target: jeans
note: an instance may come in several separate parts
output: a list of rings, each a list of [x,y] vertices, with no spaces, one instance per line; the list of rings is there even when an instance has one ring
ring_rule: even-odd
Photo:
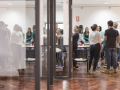
[[[89,43],[89,41],[85,41],[84,43]]]
[[[31,45],[31,39],[30,41],[26,41],[26,43],[30,43]]]
[[[118,59],[118,63],[120,59],[120,50],[119,48]]]
[[[105,51],[107,63],[107,69],[110,70],[111,62],[113,62],[113,68],[116,69],[117,67],[116,54],[116,48],[106,48],[106,53]]]

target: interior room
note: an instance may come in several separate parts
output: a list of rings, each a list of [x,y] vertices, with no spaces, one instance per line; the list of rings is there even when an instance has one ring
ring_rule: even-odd
[[[37,68],[39,74],[40,80],[40,90],[98,90],[119,90],[120,78],[119,80],[120,70],[118,66],[118,73],[114,75],[115,74],[110,74],[106,75],[101,72],[106,68],[103,68],[105,61],[105,57],[98,62],[99,69],[93,74],[91,70],[88,74],[87,69],[87,62],[77,62],[78,68],[74,69],[73,62],[74,57],[73,56],[73,46],[72,48],[73,41],[74,27],[76,26],[83,25],[83,33],[87,27],[89,31],[89,33],[92,32],[91,27],[93,24],[97,24],[97,25],[102,27],[103,35],[108,28],[107,21],[111,20],[118,23],[118,32],[120,32],[120,0],[55,0],[55,5],[53,9],[53,16],[52,20],[53,20],[52,26],[53,30],[50,33],[49,28],[48,20],[51,18],[48,19],[50,12],[48,14],[48,0],[40,0],[39,6],[40,4],[39,11],[39,30],[36,30],[36,25],[35,0],[13,0],[9,1],[5,0],[0,0],[0,21],[3,21],[5,26],[8,30],[6,36],[9,36],[8,43],[6,39],[1,39],[1,42],[6,41],[7,46],[1,47],[0,57],[3,57],[5,61],[1,61],[0,68],[0,90],[35,90],[36,74],[36,51],[35,42],[39,42],[39,69]],[[78,49],[81,50],[85,49],[89,51],[89,41],[85,44],[77,43]],[[39,39],[35,40],[36,31],[39,31]],[[17,42],[20,38],[17,37],[17,35],[22,38],[21,43]],[[6,52],[5,53],[6,56],[3,55],[4,49],[2,52],[2,48],[4,48]],[[53,81],[48,76],[54,75],[52,77]],[[4,85],[4,88],[1,89],[1,85]],[[3,70],[2,63],[5,65]],[[18,35],[14,33],[18,31]],[[49,62],[50,64],[50,72],[49,70]],[[68,5],[71,1],[71,6]],[[81,60],[81,57],[76,60]],[[54,53],[48,53],[52,51]],[[52,67],[53,70],[51,70],[51,65]],[[51,86],[51,81],[52,81],[52,85]],[[103,37],[104,39],[104,34]],[[48,84],[49,81],[49,86]]]

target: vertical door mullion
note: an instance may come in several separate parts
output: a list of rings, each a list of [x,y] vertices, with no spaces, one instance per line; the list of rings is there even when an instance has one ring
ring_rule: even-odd
[[[50,74],[49,76],[50,72],[50,0],[47,0],[47,90],[51,89],[50,88],[49,85],[50,87]]]
[[[35,40],[35,59],[36,57],[35,63],[36,67],[35,68],[35,90],[40,90],[40,25],[39,27],[40,23],[40,0],[35,0],[35,23],[36,27],[36,31],[35,35],[36,33],[35,38],[37,41],[37,43]]]
[[[71,55],[71,33],[72,27],[71,29],[72,24],[71,15],[72,17],[71,8],[72,0],[69,0],[69,77],[71,80],[71,58],[72,60]]]
[[[54,0],[53,5],[53,22],[54,26],[53,30],[54,28],[53,35],[54,35],[53,38],[54,48],[53,46],[54,50],[54,54],[53,52],[54,56],[54,60],[53,58],[54,63],[54,67],[53,71],[54,69],[53,73],[55,74],[53,74],[55,78],[56,74],[56,0]]]

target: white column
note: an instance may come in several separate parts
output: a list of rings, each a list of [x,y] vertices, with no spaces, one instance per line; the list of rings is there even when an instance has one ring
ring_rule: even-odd
[[[68,10],[69,6],[68,7],[69,3],[68,5],[69,1],[70,0],[63,0],[63,28],[64,34],[63,35],[64,39],[63,44],[65,45],[69,45],[69,8]]]

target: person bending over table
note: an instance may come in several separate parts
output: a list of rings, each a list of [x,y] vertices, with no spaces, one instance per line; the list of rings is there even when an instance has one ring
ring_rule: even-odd
[[[78,27],[79,26],[75,26],[74,29],[74,33],[72,37],[73,37],[73,54],[75,49],[76,50],[78,46],[77,43],[79,38]],[[75,62],[73,58],[73,69],[78,68],[76,61]],[[74,59],[74,56],[73,57]]]
[[[93,71],[97,70],[96,69],[96,67],[97,65],[100,52],[101,50],[102,52],[102,43],[100,33],[98,31],[99,28],[97,24],[94,24],[91,26],[92,32],[91,31],[89,36],[90,48],[90,54],[89,67],[89,71],[91,69],[91,65],[94,58]]]

